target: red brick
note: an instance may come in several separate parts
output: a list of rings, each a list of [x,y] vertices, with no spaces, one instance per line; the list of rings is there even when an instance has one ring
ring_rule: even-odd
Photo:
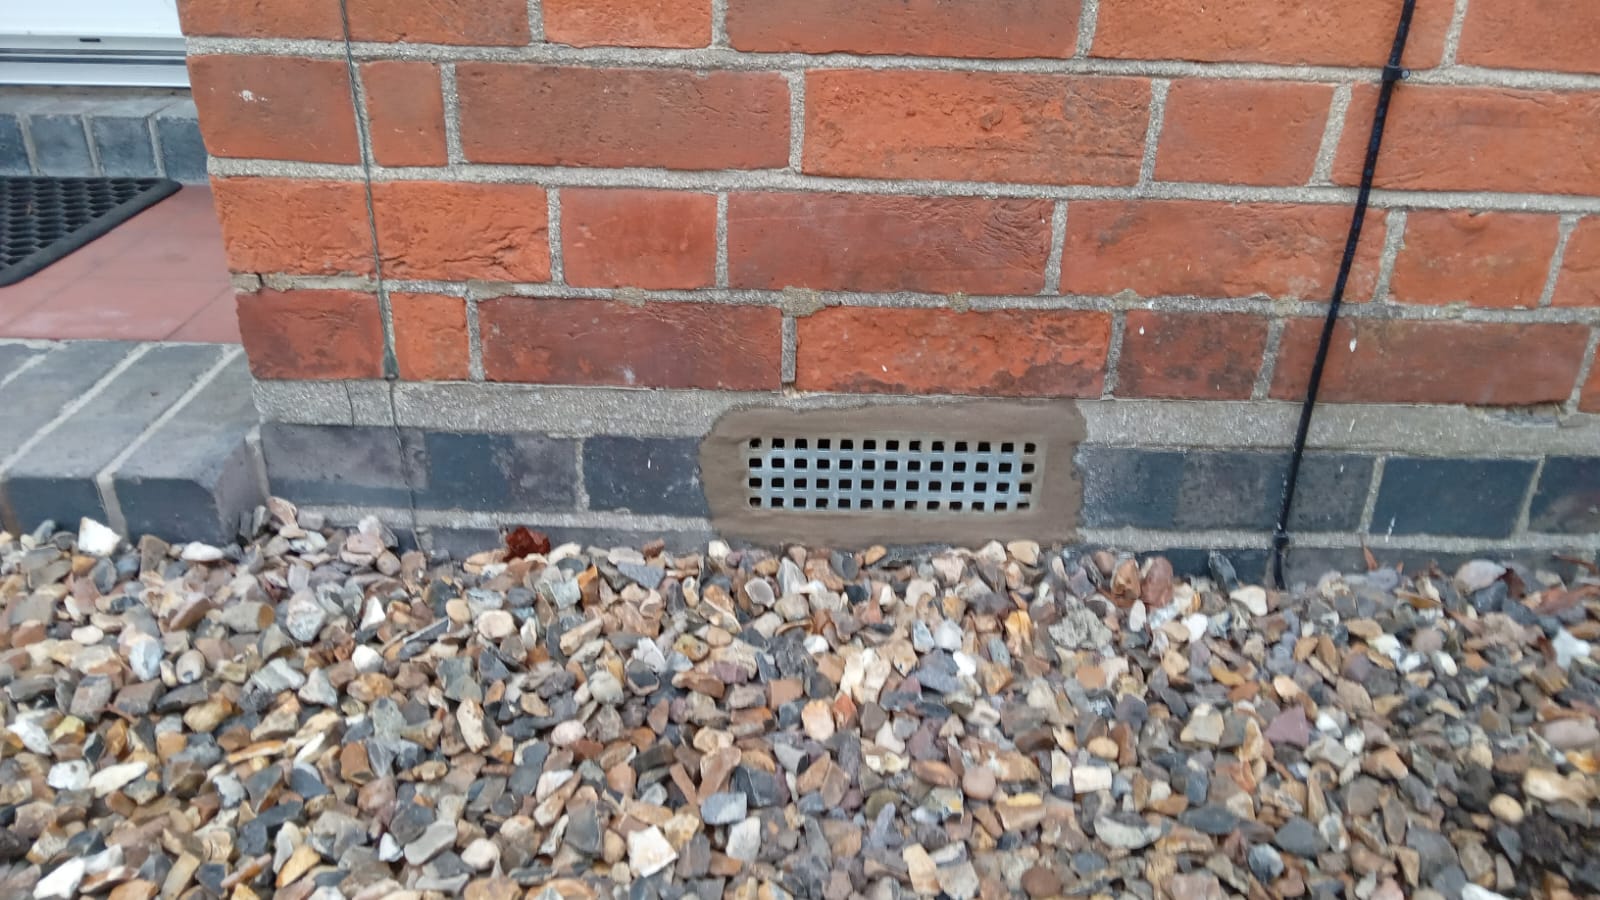
[[[361,70],[374,160],[383,166],[436,166],[448,163],[440,72],[434,64],[397,61],[376,61],[363,64]]]
[[[963,312],[941,309],[831,307],[798,320],[796,386],[802,390],[875,393],[925,393],[1023,397],[1100,396],[1111,331],[1110,314],[1091,311],[1053,310],[1002,310]]]
[[[465,299],[440,295],[391,292],[389,296],[396,356],[400,377],[409,380],[467,380],[469,373],[469,340]]]
[[[1261,0],[1101,0],[1091,56],[1123,58],[1378,66],[1387,61],[1399,15],[1399,4],[1386,0],[1347,0],[1323,3],[1274,3]],[[1440,64],[1445,36],[1453,9],[1453,0],[1419,0],[1404,60],[1405,64],[1419,69]]]
[[[1220,79],[1188,79],[1172,82],[1167,95],[1154,175],[1158,180],[1260,185],[1304,185],[1311,177],[1329,113],[1334,87],[1326,84]]]
[[[1457,56],[1459,63],[1484,67],[1600,73],[1600,5],[1590,0],[1496,0],[1470,6],[1464,24]]]
[[[232,37],[342,39],[343,31],[337,0],[178,0],[178,11],[183,32],[188,35],[228,36]]]
[[[1600,413],[1600,364],[1593,364],[1588,378],[1582,390],[1579,402],[1579,408],[1581,412]]]
[[[516,282],[548,281],[550,271],[546,193],[542,187],[516,184],[477,184],[444,182],[375,182],[372,187],[377,234],[386,277],[398,278]]]
[[[953,3],[946,0],[728,0],[727,29],[731,45],[738,50],[779,52],[887,54],[981,58],[1069,57],[1074,53],[1081,0],[989,0],[983,3]]]
[[[370,0],[348,0],[347,5],[352,40],[391,43],[427,43],[461,45],[527,45],[531,39],[526,0]]]
[[[545,37],[547,41],[577,46],[704,47],[710,44],[712,15],[710,0],[544,0],[542,8]]]
[[[1319,396],[1322,401],[1451,404],[1502,406],[1566,401],[1573,387],[1587,346],[1588,328],[1580,325],[1520,323],[1516,324],[1378,319],[1344,320],[1336,325]],[[1323,321],[1314,317],[1288,321],[1279,351],[1271,397],[1297,401],[1304,397]]]
[[[789,135],[788,88],[782,75],[768,72],[696,72],[662,69],[612,69],[505,63],[461,63],[457,65],[462,139],[466,156],[473,162],[617,167],[644,166],[677,169],[766,168],[787,165]]]
[[[213,178],[213,197],[223,234],[229,268],[234,272],[318,275],[371,275],[375,267],[363,185],[349,182],[244,177]]]
[[[1126,313],[1116,389],[1117,396],[1182,399],[1241,400],[1250,398],[1263,355],[1268,331],[1266,318],[1244,314],[1186,313],[1133,310]]]
[[[1548,276],[1550,260],[1558,240],[1559,220],[1553,215],[1445,210],[1413,210],[1407,216],[1403,244],[1395,263],[1390,288],[1391,299],[1405,303],[1443,304],[1461,302],[1480,307],[1536,307]]]
[[[1600,92],[1565,92],[1405,84],[1395,90],[1376,173],[1376,187],[1424,190],[1475,190],[1600,195]],[[1358,184],[1378,89],[1361,85],[1352,97],[1334,171],[1335,179],[1341,184]]]
[[[213,156],[333,163],[360,163],[360,152],[347,67],[343,60],[266,56],[212,56],[191,56],[188,62],[193,94],[206,147]]]
[[[1589,306],[1600,307],[1600,218],[1592,217],[1580,220],[1570,236],[1566,247],[1552,300],[1553,306]]]
[[[1325,299],[1331,295],[1349,226],[1349,207],[1218,203],[1202,201],[1090,201],[1069,203],[1062,269],[1062,292],[1107,295],[1129,290],[1141,296],[1249,297],[1259,295],[1299,299]],[[1346,299],[1354,303],[1371,298],[1385,229],[1382,215],[1374,213],[1368,217]]]
[[[240,333],[253,375],[262,379],[332,380],[382,378],[383,332],[376,296],[370,294],[338,290],[263,290],[257,293],[239,293],[237,303]]]
[[[564,271],[567,284],[586,287],[635,287],[649,289],[691,289],[714,285],[716,258],[716,198],[712,195],[649,190],[566,189],[561,191],[562,240]]]
[[[637,306],[618,301],[503,297],[479,303],[485,374],[492,381],[664,388],[755,390],[779,388],[781,372],[781,312],[773,307],[688,303],[653,303]]]
[[[1137,182],[1149,116],[1150,86],[1144,79],[976,72],[828,70],[807,72],[803,170],[814,174],[879,178],[1121,185]]]
[[[728,205],[729,276],[732,287],[774,289],[801,287],[822,290],[901,291],[983,294],[1033,294],[1042,289],[1049,248],[1051,204],[1045,201],[972,198],[946,198],[806,193],[731,194]]]

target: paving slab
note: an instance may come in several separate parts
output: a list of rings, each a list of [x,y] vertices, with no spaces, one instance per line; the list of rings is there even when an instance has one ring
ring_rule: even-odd
[[[18,526],[50,519],[72,523],[84,515],[105,522],[109,518],[95,478],[230,351],[227,347],[214,345],[155,345],[102,387],[66,420],[60,422],[0,474],[0,490],[4,496],[3,510],[8,521]],[[53,361],[49,359],[25,373],[24,379]]]
[[[45,359],[13,378],[0,392],[0,407],[3,411],[4,428],[0,428],[0,471],[4,468],[6,461],[42,428],[55,419],[66,405],[90,388],[135,349],[136,344],[128,342],[83,341],[63,344],[50,351]]]
[[[167,421],[146,436],[143,442],[110,476],[130,538],[150,533],[167,540],[189,539],[221,544],[234,538],[239,520],[265,501],[254,453],[246,438],[258,422],[251,391],[252,383],[245,358],[240,353]]]

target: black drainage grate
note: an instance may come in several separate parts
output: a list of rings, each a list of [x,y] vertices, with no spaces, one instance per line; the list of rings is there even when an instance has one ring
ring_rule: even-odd
[[[104,234],[133,215],[179,190],[179,183],[161,178],[84,178],[0,177],[0,286],[11,285],[35,273]]]

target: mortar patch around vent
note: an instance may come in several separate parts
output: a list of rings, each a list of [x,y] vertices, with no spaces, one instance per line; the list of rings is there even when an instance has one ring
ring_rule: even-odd
[[[713,529],[727,538],[765,542],[796,542],[837,548],[873,544],[953,543],[974,546],[991,539],[1031,538],[1043,542],[1076,540],[1082,508],[1082,480],[1074,460],[1087,432],[1077,403],[1069,400],[948,400],[880,399],[844,406],[837,397],[791,397],[778,404],[736,408],[721,416],[701,443],[699,468]]]
[[[972,440],[933,436],[816,434],[749,438],[744,455],[748,506],[758,509],[787,510],[798,513],[861,512],[939,513],[969,515],[991,515],[1031,509],[1041,471],[1042,449],[1034,440]]]

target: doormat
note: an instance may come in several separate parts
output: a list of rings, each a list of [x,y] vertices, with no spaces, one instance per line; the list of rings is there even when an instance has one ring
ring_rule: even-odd
[[[162,178],[27,177],[0,177],[0,286],[12,285],[39,271],[113,229],[137,213],[176,192],[181,187],[177,182]]]

